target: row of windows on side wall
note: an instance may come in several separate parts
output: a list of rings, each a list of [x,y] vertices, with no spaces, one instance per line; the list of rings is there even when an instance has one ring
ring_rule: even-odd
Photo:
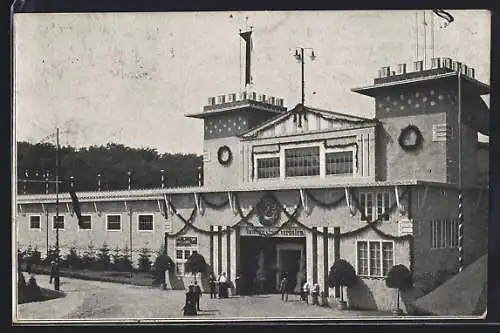
[[[137,227],[139,231],[154,231],[154,224],[153,215],[138,215],[138,225]],[[121,215],[106,215],[106,230],[113,231],[121,231],[122,227],[121,222]],[[41,230],[41,215],[31,215],[29,221],[30,229],[37,230]],[[82,220],[80,221],[79,228],[81,230],[92,230],[92,225],[91,216],[87,215],[82,215]],[[65,222],[64,216],[60,215],[56,221],[56,216],[53,216],[52,227],[53,229],[57,229],[64,230]]]
[[[306,147],[302,148],[285,149],[285,177],[311,176],[316,176],[320,175],[320,151],[319,147]],[[354,171],[354,157],[353,151],[340,151],[338,152],[329,152],[325,153],[325,171],[327,175],[352,175]],[[276,156],[272,157],[267,157],[257,158],[257,179],[280,178],[280,157]]]

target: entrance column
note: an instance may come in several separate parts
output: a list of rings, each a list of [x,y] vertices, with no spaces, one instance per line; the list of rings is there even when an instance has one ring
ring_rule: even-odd
[[[230,279],[234,284],[235,282],[237,273],[239,266],[238,268],[239,252],[238,248],[239,246],[239,240],[238,229],[231,229],[229,235],[229,250],[230,263],[228,271],[230,272],[229,280]]]
[[[226,273],[226,276],[229,280],[228,263],[228,240],[227,227],[223,226],[222,228],[221,226],[221,231],[219,239],[221,242],[221,253],[219,254],[221,258],[221,264],[222,262],[221,268],[221,272]]]
[[[313,277],[313,249],[312,232],[310,231],[306,231],[306,278],[308,282],[312,283]]]
[[[322,228],[318,228],[316,232],[316,265],[317,269],[316,276],[317,282],[321,289],[322,290],[324,290],[324,265],[323,256],[324,252],[323,248],[323,239]]]
[[[217,232],[212,235],[213,251],[213,267],[213,271],[216,276],[219,272],[219,259],[218,261],[219,255],[219,250],[218,252],[219,246],[219,239],[218,234]],[[215,230],[213,231],[218,230],[218,226],[214,226],[213,229]]]
[[[334,258],[335,253],[334,252],[334,238],[332,235],[328,237],[328,271],[329,271],[333,264],[335,260]],[[334,228],[332,227],[328,227],[328,232],[329,234],[333,234],[334,232]],[[334,288],[329,288],[329,295],[333,295]]]

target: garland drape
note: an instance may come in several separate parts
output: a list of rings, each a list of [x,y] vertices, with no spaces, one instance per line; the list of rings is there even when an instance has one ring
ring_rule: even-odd
[[[310,232],[314,229],[306,225],[297,219],[299,212],[303,207],[300,201],[292,214],[288,212],[272,192],[266,192],[254,207],[244,216],[239,200],[238,196],[235,192],[235,204],[240,220],[234,224],[221,231],[222,234],[227,233],[243,224],[253,229],[255,232],[264,237],[270,237],[275,235],[293,223]],[[250,218],[255,215],[257,206],[265,196],[272,198],[278,205],[283,213],[286,215],[287,219],[278,229],[271,233],[263,233],[259,228],[249,222]],[[396,241],[411,240],[413,235],[396,236],[386,233],[377,228],[377,224],[382,221],[394,211],[397,207],[397,200],[392,204],[388,212],[379,216],[375,220],[367,219],[364,213],[359,208],[359,203],[354,194],[353,201],[357,208],[361,213],[362,218],[366,219],[367,223],[363,226],[357,229],[338,234],[339,238],[344,238],[354,236],[363,232],[371,228],[377,235],[383,238]],[[194,207],[188,220],[182,216],[170,201],[169,205],[176,216],[185,224],[179,231],[173,234],[167,234],[167,237],[173,238],[182,234],[191,229],[203,234],[210,235],[218,234],[220,231],[210,231],[199,228],[193,225],[197,209]],[[307,195],[314,201],[325,207],[336,207],[344,198],[339,199],[331,203],[323,203],[308,193]],[[228,204],[228,201],[223,204],[215,204],[212,206],[223,207]],[[400,201],[408,192],[406,189],[399,198]],[[324,235],[324,232],[319,229],[316,231],[320,235]],[[327,232],[325,236],[334,236],[332,232]],[[206,202],[202,195],[202,200]]]

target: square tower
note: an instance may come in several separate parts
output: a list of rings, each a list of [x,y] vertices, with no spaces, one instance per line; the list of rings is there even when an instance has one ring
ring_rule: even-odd
[[[416,61],[412,72],[406,72],[406,64],[398,65],[397,71],[391,71],[390,67],[383,67],[371,86],[352,89],[352,91],[375,98],[375,115],[382,125],[377,129],[376,165],[376,178],[381,181],[389,180],[393,181],[415,179],[458,184],[458,135],[459,131],[458,124],[459,104],[461,109],[461,127],[462,181],[464,186],[475,184],[477,177],[477,133],[489,134],[489,122],[488,108],[480,96],[489,93],[489,87],[475,79],[475,70],[449,58],[432,58],[430,68],[424,68],[422,61]]]
[[[238,94],[234,93],[215,97],[210,97],[207,105],[203,107],[203,112],[186,116],[204,120],[204,161],[203,173],[204,185],[211,187],[234,186],[243,182],[242,170],[244,161],[241,160],[241,147],[238,135],[276,116],[287,111],[283,104],[283,99],[250,92],[241,92]]]

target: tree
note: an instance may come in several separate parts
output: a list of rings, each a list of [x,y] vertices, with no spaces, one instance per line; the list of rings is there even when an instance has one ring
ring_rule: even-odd
[[[97,260],[98,268],[102,270],[106,270],[109,269],[111,261],[110,254],[109,255],[110,250],[107,245],[108,244],[104,243],[97,254]]]
[[[397,312],[400,313],[399,293],[412,287],[413,282],[412,281],[412,277],[411,273],[407,267],[403,265],[399,264],[392,267],[389,271],[386,278],[386,283],[387,287],[397,289]]]
[[[202,273],[206,271],[207,267],[207,263],[202,255],[196,252],[195,252],[188,258],[185,264],[185,271],[194,275],[198,273]]]
[[[143,248],[141,249],[140,250],[138,264],[140,273],[141,272],[149,272],[151,268],[151,263],[149,251],[147,248]]]
[[[173,271],[175,267],[175,263],[168,255],[165,247],[163,246],[158,252],[158,254],[153,265],[153,272],[155,275],[154,284],[158,284],[165,283],[165,271]]]
[[[352,265],[347,261],[343,259],[340,259],[331,266],[328,278],[328,283],[329,287],[340,287],[341,302],[344,302],[343,295],[343,286],[347,287],[351,287],[357,282],[357,278],[356,273]]]

